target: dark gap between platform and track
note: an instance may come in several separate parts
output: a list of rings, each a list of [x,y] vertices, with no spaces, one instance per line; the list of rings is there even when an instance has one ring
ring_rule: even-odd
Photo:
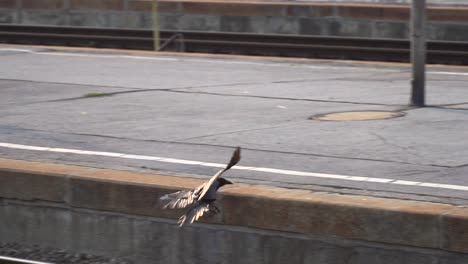
[[[165,46],[167,51],[179,51],[182,46],[185,52],[196,52],[222,54],[256,55],[288,57],[334,59],[403,62],[409,62],[410,52],[410,41],[403,39],[383,39],[348,37],[324,36],[289,35],[257,34],[247,33],[181,31],[160,31],[160,43],[164,43],[176,34],[181,35]],[[99,48],[113,48],[143,50],[153,50],[153,35],[152,30],[69,27],[41,26],[7,25],[0,25],[0,42],[14,44],[56,45]],[[428,41],[428,63],[435,64],[468,65],[468,42]]]

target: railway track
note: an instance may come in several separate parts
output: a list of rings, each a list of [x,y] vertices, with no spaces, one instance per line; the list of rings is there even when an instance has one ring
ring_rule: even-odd
[[[160,31],[161,46],[166,50],[173,51],[196,52],[222,54],[266,55],[273,56],[311,58],[404,62],[409,62],[410,46],[409,40],[385,39],[291,35],[277,35],[242,33],[212,32],[180,31],[176,32],[168,31]],[[54,45],[105,48],[111,48],[149,50],[153,50],[153,36],[151,30],[120,29],[38,26],[10,25],[0,24],[0,43]],[[468,42],[428,41],[428,63],[437,64],[468,65]]]

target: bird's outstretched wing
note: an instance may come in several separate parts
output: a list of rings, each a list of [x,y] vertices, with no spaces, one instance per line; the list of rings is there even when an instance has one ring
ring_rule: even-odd
[[[192,204],[196,201],[200,201],[205,195],[215,180],[218,178],[226,171],[236,164],[237,164],[240,159],[240,148],[238,147],[234,152],[232,157],[230,161],[225,168],[219,171],[207,182],[206,182],[195,189],[189,190],[184,190],[169,194],[167,194],[159,198],[160,203],[163,209],[168,209],[184,208]]]
[[[200,194],[197,199],[198,201],[202,200],[205,195],[211,186],[224,172],[228,170],[233,166],[237,164],[241,158],[240,153],[241,150],[240,147],[237,147],[232,156],[230,161],[225,168],[219,171],[203,186]]]
[[[210,211],[210,204],[206,203],[199,203],[197,202],[190,210],[179,218],[178,223],[180,227],[187,223],[187,222],[191,224],[195,221],[196,221],[205,213],[209,211]]]
[[[165,209],[170,208],[168,209],[184,208],[194,203],[197,199],[201,191],[206,183],[205,183],[195,189],[189,190],[184,190],[162,196],[159,200],[162,208]]]

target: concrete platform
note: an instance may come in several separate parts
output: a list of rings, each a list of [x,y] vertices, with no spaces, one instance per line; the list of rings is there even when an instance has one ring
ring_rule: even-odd
[[[319,263],[324,264],[359,264],[363,263],[384,264],[465,264],[468,256],[466,231],[468,227],[468,208],[462,206],[348,195],[331,194],[256,185],[238,184],[221,189],[218,202],[222,213],[203,217],[202,222],[178,228],[176,222],[182,210],[163,210],[155,206],[155,199],[166,193],[183,188],[193,188],[203,181],[169,176],[44,163],[19,161],[0,159],[0,242],[11,242],[27,245],[37,245],[123,259],[128,263],[150,264],[159,263],[214,263],[281,264],[287,262],[293,264]]]
[[[428,68],[428,107],[412,109],[406,105],[409,100],[410,68],[404,64],[378,64],[329,61],[175,54],[145,52],[135,53],[112,51],[11,46],[3,45],[0,50],[3,63],[0,67],[0,154],[2,158],[84,165],[93,167],[155,172],[206,179],[226,162],[233,147],[240,146],[244,149],[242,163],[228,175],[235,182],[254,183],[325,192],[408,199],[464,205],[468,198],[468,146],[467,128],[468,68],[432,66]],[[374,110],[401,111],[405,116],[393,119],[362,121],[321,121],[308,119],[313,115],[345,111],[370,111]]]

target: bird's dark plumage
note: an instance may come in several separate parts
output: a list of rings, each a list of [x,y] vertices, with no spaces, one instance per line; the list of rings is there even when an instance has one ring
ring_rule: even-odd
[[[184,190],[169,194],[160,197],[160,201],[163,209],[173,209],[190,207],[186,213],[180,217],[178,224],[181,226],[188,222],[192,223],[200,218],[205,213],[211,210],[213,206],[210,207],[211,203],[215,201],[217,190],[221,187],[227,184],[232,184],[232,182],[220,177],[223,173],[239,162],[240,158],[240,149],[238,146],[233,154],[230,161],[225,168],[219,171],[208,181],[196,188],[191,190]]]

